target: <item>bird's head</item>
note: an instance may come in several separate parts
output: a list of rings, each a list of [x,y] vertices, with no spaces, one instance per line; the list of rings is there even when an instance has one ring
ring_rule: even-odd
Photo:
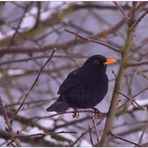
[[[110,64],[114,64],[112,63],[116,62],[116,59],[111,58],[113,59],[108,59],[105,57],[101,55],[95,55],[87,59],[85,63],[84,62],[84,67],[86,67],[90,69],[91,70],[93,70],[101,72],[106,72],[107,65]]]

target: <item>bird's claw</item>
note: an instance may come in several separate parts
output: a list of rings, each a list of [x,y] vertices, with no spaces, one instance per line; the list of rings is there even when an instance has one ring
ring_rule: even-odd
[[[79,110],[78,109],[74,109],[73,116],[73,118],[77,118],[78,120],[79,116]]]
[[[97,120],[100,116],[100,111],[97,109],[93,107],[94,112],[93,113],[93,118],[94,116]]]

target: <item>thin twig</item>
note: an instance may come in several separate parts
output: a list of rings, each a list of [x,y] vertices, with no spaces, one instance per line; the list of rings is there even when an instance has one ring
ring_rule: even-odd
[[[89,127],[91,128],[87,130],[78,137],[75,142],[74,142],[69,146],[73,147],[77,142],[79,142],[82,137],[90,131],[88,130],[91,130],[95,128],[93,125],[92,127]],[[100,123],[104,120],[100,120],[96,125],[96,126],[100,125]]]
[[[90,141],[93,147],[95,146],[93,142],[93,140],[91,130],[90,125],[89,128],[88,126],[89,130]]]
[[[137,106],[143,110],[145,110],[145,108],[137,103],[134,99],[130,97],[119,91],[116,92],[120,94],[129,100],[130,101],[134,102]]]
[[[138,144],[142,144],[142,140],[143,140],[143,138],[146,131],[146,126],[148,127],[148,124],[143,127],[141,135],[140,134],[139,141],[138,141]],[[148,122],[147,122],[148,123]]]
[[[94,116],[92,120],[94,125],[94,126],[97,139],[97,143],[99,144],[99,134],[96,126],[96,122]]]
[[[132,63],[128,63],[127,66],[128,67],[140,66],[144,65],[148,65],[148,61],[142,61],[144,62]]]
[[[41,75],[41,73],[45,67],[52,58],[56,50],[57,49],[54,49],[51,54],[50,56],[45,63],[41,68],[35,80],[28,91],[22,98],[22,102],[16,111],[13,115],[11,119],[11,123],[13,121],[16,115],[21,109],[25,102],[30,93],[34,87],[38,80],[40,75]]]
[[[115,1],[112,2],[119,8],[119,9],[126,19],[127,23],[129,19],[129,18],[127,14],[125,12],[123,8]]]
[[[121,140],[135,145],[135,146],[142,147],[142,146],[138,144],[128,140],[122,137],[116,135],[111,132],[110,135],[111,135],[116,138]]]
[[[70,146],[70,147],[74,147],[75,144],[80,141],[80,139],[89,131],[86,131],[80,135],[75,141],[76,142],[73,142]]]
[[[16,146],[20,147],[21,146],[20,142],[16,139],[14,139],[15,132],[14,134],[12,127],[12,123],[11,123],[6,109],[2,102],[1,97],[0,99],[0,111],[2,114],[4,119],[7,126],[6,128],[5,126],[6,131],[10,134],[11,138],[11,141],[14,142],[15,142]],[[13,146],[12,142],[11,145]]]
[[[143,92],[147,90],[148,88],[148,87],[147,87],[143,89],[131,97],[133,98],[137,97],[139,95]]]
[[[57,115],[70,114],[74,113],[74,111],[65,111],[67,112],[58,113],[48,116],[41,117],[44,118],[51,118],[57,116]],[[84,109],[86,110],[79,110],[79,113],[94,113],[94,111],[92,110],[88,110]],[[103,118],[107,116],[107,113],[100,112],[99,115],[100,118]]]
[[[14,60],[5,61],[0,63],[0,66],[3,66],[4,65],[16,63],[25,62],[31,61],[35,59],[41,59],[50,57],[46,55],[43,55],[39,56],[34,56],[33,58],[33,56],[29,58],[26,58],[22,59],[22,58]],[[88,56],[81,55],[75,54],[73,55],[54,55],[53,58],[81,58],[79,59],[84,58],[88,58]]]
[[[122,52],[117,48],[112,46],[102,41],[100,41],[86,37],[83,36],[78,34],[78,33],[72,31],[66,28],[65,27],[65,31],[74,35],[77,37],[79,37],[81,39],[85,40],[99,44],[109,48],[113,50],[113,51],[120,52]]]
[[[66,134],[70,134],[69,133],[73,134],[77,134],[77,132],[73,131],[62,131],[58,132],[48,132],[40,133],[32,134],[28,135],[30,134],[26,135],[22,134],[18,134],[15,136],[16,138],[19,137],[38,137],[42,136],[51,135],[64,134],[62,133]]]
[[[139,17],[135,22],[132,27],[132,30],[135,29],[135,28],[142,20],[148,13],[148,7],[141,15],[140,17],[139,15]]]
[[[27,5],[21,18],[20,19],[20,20],[17,27],[15,28],[15,32],[12,37],[9,43],[7,48],[9,48],[7,49],[11,48],[11,45],[14,41],[16,35],[19,31],[21,25],[26,13],[27,13],[28,10],[31,5],[30,3],[29,5]],[[31,1],[31,3],[32,3],[32,2]]]

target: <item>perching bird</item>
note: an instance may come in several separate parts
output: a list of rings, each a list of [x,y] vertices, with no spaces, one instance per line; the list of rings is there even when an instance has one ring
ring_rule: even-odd
[[[54,111],[58,113],[64,112],[71,107],[74,109],[88,108],[92,108],[95,109],[94,106],[95,106],[100,102],[102,101],[106,94],[108,90],[108,78],[106,74],[107,64],[111,64],[115,62],[117,60],[113,59],[108,59],[101,55],[94,55],[86,60],[86,62],[79,68],[69,73],[67,77],[60,87],[58,93],[60,95],[56,102],[51,105],[51,106],[47,108],[47,111]]]

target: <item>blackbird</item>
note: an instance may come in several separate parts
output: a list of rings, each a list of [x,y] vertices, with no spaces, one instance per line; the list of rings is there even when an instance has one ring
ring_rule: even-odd
[[[61,85],[58,91],[59,97],[56,102],[51,105],[51,106],[47,108],[47,111],[54,111],[58,113],[60,113],[65,112],[68,108],[72,107],[74,109],[91,108],[95,109],[95,107],[98,103],[102,101],[106,94],[108,90],[108,78],[106,74],[107,65],[113,63],[117,60],[113,59],[108,59],[105,57],[101,55],[94,55],[86,60],[86,62],[80,67],[69,73],[67,77]]]

